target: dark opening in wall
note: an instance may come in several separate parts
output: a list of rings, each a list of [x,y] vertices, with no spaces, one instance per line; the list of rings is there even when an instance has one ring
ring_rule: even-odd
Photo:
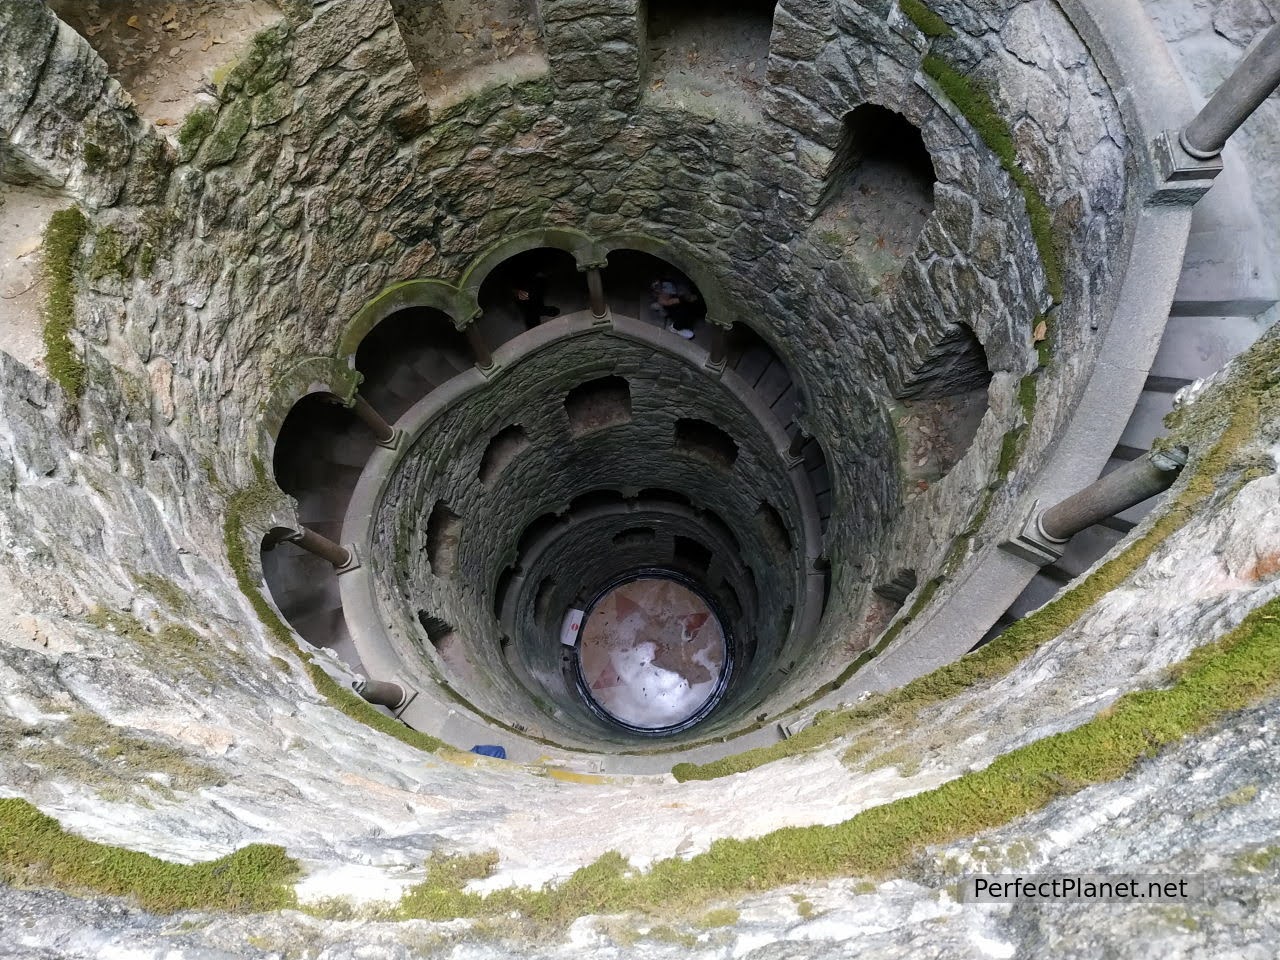
[[[715,92],[756,93],[766,81],[770,39],[776,2],[772,0],[699,0],[695,3],[678,0],[649,0],[647,18],[648,61],[651,87],[659,80],[658,88],[690,88]]]
[[[692,505],[690,498],[678,492],[662,488],[647,488],[639,492],[637,499],[677,505],[688,507]]]
[[[727,581],[722,581],[716,592],[717,597],[728,620],[732,623],[736,624],[740,622],[743,616],[743,609],[737,593]]]
[[[792,547],[792,542],[782,517],[772,505],[766,502],[762,502],[757,510],[756,517],[757,522],[766,541],[772,550],[783,556],[790,554]]]
[[[530,441],[522,426],[517,424],[505,428],[492,437],[482,457],[479,469],[479,478],[482,484],[490,485],[516,457],[530,446]]]
[[[932,481],[944,476],[963,456],[970,446],[988,408],[988,392],[992,376],[984,348],[971,328],[964,324],[954,324],[928,349],[923,360],[907,375],[899,395],[903,409],[898,421],[905,473],[908,479]]]
[[[675,448],[682,452],[699,457],[725,469],[731,469],[738,457],[738,446],[724,430],[706,421],[695,419],[678,419],[675,425]]]
[[[631,401],[629,384],[623,377],[610,376],[586,382],[568,391],[564,403],[569,422],[570,431],[575,437],[615,425],[629,422],[631,418]]]
[[[517,543],[517,552],[521,557],[528,552],[536,541],[553,529],[566,524],[568,520],[554,513],[546,513],[538,517],[526,526]]]
[[[426,547],[432,574],[439,577],[448,576],[456,570],[458,550],[462,524],[462,518],[453,512],[444,501],[437,501],[432,510],[428,520],[426,536]]]
[[[493,601],[493,613],[496,620],[501,620],[504,606],[516,574],[516,567],[510,566],[502,571],[495,586]]]
[[[910,254],[934,204],[933,195],[936,178],[932,158],[917,127],[900,114],[875,104],[862,104],[845,116],[841,140],[828,171],[825,192],[818,208],[825,222],[847,235],[858,250],[900,259]]]
[[[463,333],[457,331],[448,315],[439,310],[426,307],[411,307],[394,313],[384,319],[365,336],[356,352],[356,369],[364,376],[359,391],[388,421],[394,422],[415,403],[440,385],[474,366],[475,357]]]
[[[654,542],[656,535],[654,529],[647,527],[636,527],[623,530],[612,537],[612,542],[615,547],[622,548],[647,544]]]
[[[899,606],[903,603],[910,594],[916,588],[918,581],[915,570],[908,568],[900,568],[894,571],[890,578],[874,586],[873,591],[879,596]]]
[[[582,494],[571,501],[569,511],[570,515],[597,508],[615,506],[625,502],[625,498],[621,492],[616,490],[598,490]]]
[[[558,248],[543,247],[517,253],[498,264],[484,278],[477,294],[482,316],[475,322],[488,343],[497,346],[549,319],[587,309],[588,299],[585,274],[577,269],[577,262],[573,254]]]
[[[677,535],[674,539],[673,561],[676,566],[696,574],[705,574],[708,570],[713,556],[712,551],[692,539]]]
[[[418,619],[431,644],[439,650],[454,633],[453,627],[446,621],[440,618],[429,615],[424,610],[418,610],[417,615]]]
[[[305,396],[294,405],[282,425],[274,447],[272,462],[273,476],[282,490],[297,500],[300,521],[332,539],[339,537],[347,505],[365,463],[376,447],[375,434],[330,393],[316,393]]]
[[[535,594],[534,607],[534,615],[538,623],[544,626],[548,624],[551,603],[557,582],[554,577],[546,577],[540,582]]]
[[[538,74],[546,68],[538,28],[539,19],[535,0],[436,0],[426,3],[421,0],[390,0],[396,23],[427,100],[437,108],[459,101],[501,76],[510,81]]]

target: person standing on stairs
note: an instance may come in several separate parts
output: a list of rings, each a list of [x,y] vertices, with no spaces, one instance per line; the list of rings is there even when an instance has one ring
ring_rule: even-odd
[[[651,310],[657,319],[663,323],[665,329],[685,339],[692,339],[694,335],[691,323],[686,322],[684,307],[684,295],[694,296],[687,287],[668,277],[664,277],[654,281],[651,285]]]
[[[551,318],[560,315],[560,308],[546,305],[545,298],[548,282],[547,274],[543,270],[539,269],[529,273],[523,281],[518,279],[512,289],[515,304],[524,321],[526,329],[530,330],[539,325],[543,318]]]

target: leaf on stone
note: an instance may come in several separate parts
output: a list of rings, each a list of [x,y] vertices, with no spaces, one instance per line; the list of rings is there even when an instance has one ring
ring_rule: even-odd
[[[1043,320],[1038,323],[1033,332],[1033,342],[1038,343],[1046,339],[1047,335],[1047,323]]]
[[[135,15],[128,18],[125,25],[137,30],[141,30],[139,16]]]

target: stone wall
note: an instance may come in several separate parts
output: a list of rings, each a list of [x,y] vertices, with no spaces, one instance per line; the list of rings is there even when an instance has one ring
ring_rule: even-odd
[[[89,395],[73,433],[77,455],[111,464],[117,432],[146,437],[118,448],[136,476],[153,469],[140,451],[172,449],[182,475],[152,496],[167,517],[217,516],[230,490],[255,482],[256,421],[284,369],[303,356],[329,355],[351,316],[389,283],[413,277],[453,279],[502,235],[545,224],[657,235],[702,260],[801,379],[811,403],[807,424],[824,445],[837,484],[827,546],[834,564],[832,609],[813,656],[776,697],[781,704],[832,673],[876,569],[910,566],[926,581],[997,477],[999,441],[1021,421],[1015,386],[1033,365],[1032,322],[1046,303],[1046,283],[1019,192],[972,126],[920,74],[923,40],[890,4],[783,4],[777,16],[764,119],[715,115],[668,92],[639,89],[644,57],[629,3],[546,3],[541,10],[551,75],[510,85],[498,83],[452,108],[429,110],[386,0],[286,5],[290,21],[264,34],[218,85],[216,102],[189,120],[172,144],[138,122],[88,46],[33,0],[6,5],[6,36],[30,36],[29,44],[5,45],[3,78],[18,94],[0,126],[10,147],[85,204],[94,228],[84,247],[75,339],[89,367]],[[1057,8],[1040,3],[935,5],[963,34],[938,45],[939,54],[981,80],[1016,135],[1018,155],[1038,189],[1063,216],[1065,291],[1052,323],[1056,360],[1041,378],[1036,421],[1023,442],[1021,472],[1037,465],[1090,362],[1089,333],[1103,309],[1124,217],[1123,128],[1113,100]],[[844,112],[868,99],[901,111],[920,126],[939,173],[938,204],[900,280],[877,288],[863,267],[810,227]],[[995,369],[990,413],[967,457],[938,485],[903,508],[885,399],[959,312],[967,311]],[[1017,470],[995,496],[988,521],[998,526],[1020,489]],[[214,536],[200,547],[208,564],[222,565],[222,543]],[[31,48],[48,51],[40,71],[27,67]]]
[[[783,458],[760,426],[725,387],[695,367],[647,345],[604,333],[578,336],[548,346],[503,368],[480,392],[453,403],[427,426],[388,480],[376,518],[371,561],[378,567],[379,589],[394,634],[415,638],[416,610],[424,609],[452,623],[473,651],[478,684],[458,691],[489,713],[503,718],[519,703],[520,691],[505,670],[493,612],[495,589],[502,571],[520,559],[517,545],[529,525],[549,512],[564,512],[576,498],[605,489],[634,495],[649,487],[671,490],[718,511],[733,533],[761,591],[769,600],[755,629],[763,658],[772,657],[786,636],[798,578],[803,578],[804,536],[797,519],[801,512]],[[630,388],[630,420],[573,436],[563,400],[578,385],[608,376],[624,377]],[[738,446],[731,469],[675,446],[676,420],[696,418],[724,429]],[[444,576],[430,568],[426,518],[440,502],[461,519],[456,569]],[[479,465],[492,435],[518,422],[531,442],[489,485],[478,482]],[[774,554],[755,518],[762,501],[790,520],[793,549],[785,560]],[[594,544],[584,557],[595,567],[607,563],[612,547],[607,538]],[[573,582],[574,589],[588,589],[588,582]]]

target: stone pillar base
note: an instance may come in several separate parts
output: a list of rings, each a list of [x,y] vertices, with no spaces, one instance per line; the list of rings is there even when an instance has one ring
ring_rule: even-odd
[[[1043,512],[1040,508],[1040,500],[1035,500],[1032,505],[1019,533],[1012,538],[1003,542],[999,546],[1004,551],[1041,567],[1054,563],[1062,557],[1068,541],[1054,538],[1045,533],[1040,523]]]

